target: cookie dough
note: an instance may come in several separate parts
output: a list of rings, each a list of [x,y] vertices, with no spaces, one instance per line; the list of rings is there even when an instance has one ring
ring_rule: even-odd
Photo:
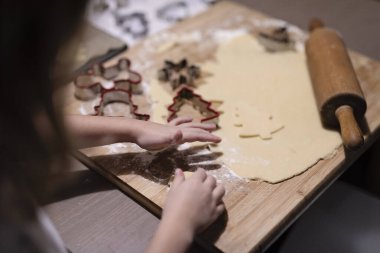
[[[240,137],[243,138],[259,137],[264,140],[272,139],[272,135],[277,132],[284,128],[284,126],[274,114],[264,109],[260,109],[248,103],[240,103],[235,109],[235,113],[234,126],[238,127],[237,132]]]
[[[150,82],[150,88],[149,93],[151,101],[150,102],[152,105],[151,115],[151,119],[150,120],[157,123],[166,124],[169,113],[167,109],[168,106],[172,103],[173,99],[169,92],[165,90],[163,86],[158,80],[152,79]]]
[[[206,85],[202,85],[195,91],[209,100],[219,100],[224,101],[220,108],[224,113],[220,116],[219,124],[221,129],[215,132],[223,138],[218,148],[223,154],[221,161],[243,178],[258,179],[273,183],[279,182],[302,173],[321,159],[331,156],[341,143],[339,132],[326,130],[321,123],[307,69],[306,58],[304,52],[289,51],[270,53],[262,49],[255,38],[247,34],[236,38],[224,44],[220,45],[216,54],[216,61],[211,61],[202,65],[202,69],[213,74],[206,81]],[[247,116],[264,109],[270,112],[274,112],[278,115],[280,123],[276,123],[265,132],[259,130],[259,134],[263,133],[264,140],[260,138],[242,138],[238,135],[258,134],[257,133],[240,129],[236,124],[236,111],[229,108],[239,108],[239,104],[246,104],[239,109],[244,111],[245,117],[242,122],[254,126],[257,119],[253,116]],[[265,138],[271,135],[271,139]]]

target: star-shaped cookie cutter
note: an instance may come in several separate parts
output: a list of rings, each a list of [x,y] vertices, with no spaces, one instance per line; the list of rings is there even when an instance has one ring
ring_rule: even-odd
[[[196,79],[200,78],[201,74],[201,71],[199,67],[195,65],[189,65],[187,59],[183,59],[177,63],[167,60],[164,63],[164,67],[158,71],[158,80],[165,82],[169,82],[173,90],[177,89],[180,85],[186,85],[193,86]]]
[[[141,93],[141,87],[139,84],[141,83],[142,79],[141,75],[136,72],[131,70],[131,64],[130,60],[126,58],[122,58],[114,66],[106,67],[102,64],[95,64],[87,74],[83,74],[76,77],[74,81],[75,90],[74,94],[77,99],[82,100],[89,100],[95,98],[103,90],[105,85],[111,81],[112,81],[115,88],[121,88],[127,90],[131,90],[132,93]]]
[[[199,111],[203,116],[201,120],[202,123],[213,123],[217,124],[219,120],[220,113],[211,108],[212,103],[203,99],[200,95],[196,94],[193,90],[186,87],[181,88],[173,99],[173,103],[167,107],[170,112],[168,119],[168,123],[175,118],[178,117],[178,113],[183,105],[188,101],[190,101],[195,109]]]
[[[104,114],[104,110],[105,106],[116,102],[128,104],[130,108],[130,113],[135,119],[144,120],[146,121],[149,120],[150,116],[146,114],[142,114],[137,112],[138,110],[138,106],[133,103],[132,96],[132,92],[129,90],[127,90],[119,88],[114,88],[110,89],[106,89],[102,90],[101,95],[101,99],[99,103],[99,104],[94,107],[95,112],[94,116],[103,116]]]

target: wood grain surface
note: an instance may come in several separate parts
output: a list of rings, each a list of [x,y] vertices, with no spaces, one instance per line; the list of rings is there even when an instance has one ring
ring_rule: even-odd
[[[214,244],[224,252],[240,252],[257,251],[265,248],[268,243],[280,230],[285,229],[289,222],[302,212],[321,191],[324,187],[332,182],[377,138],[380,124],[380,103],[378,99],[380,95],[380,64],[357,53],[350,53],[368,105],[368,110],[365,116],[366,142],[360,150],[354,153],[348,153],[341,147],[332,159],[322,160],[304,173],[284,182],[276,184],[270,184],[258,181],[246,181],[235,178],[221,178],[227,189],[225,200],[227,214],[205,233],[200,240]],[[139,164],[131,153],[115,155],[105,155],[105,150],[101,148],[96,148],[82,151],[93,158],[89,160],[81,155],[80,159],[106,177],[153,212],[158,215],[168,190],[167,179],[173,168],[157,168],[156,174],[140,172],[136,169]],[[147,51],[147,45],[154,47],[157,38],[148,38],[129,50],[124,56],[133,59],[134,69],[138,70],[147,81],[153,76],[166,58],[179,59],[185,55],[192,62],[202,62],[212,59],[216,49],[216,45],[211,43],[188,45],[184,48],[180,46],[160,54],[155,50]],[[173,33],[190,33],[196,31],[200,31],[207,34],[212,32],[214,28],[238,28],[251,25],[252,19],[264,19],[268,17],[254,11],[229,2],[222,2],[201,15],[183,22],[169,30]],[[186,155],[172,158],[186,164]],[[77,106],[74,100],[68,99],[68,108]],[[167,164],[165,160],[156,164]],[[148,107],[142,107],[143,111]],[[162,173],[159,169],[165,169]]]

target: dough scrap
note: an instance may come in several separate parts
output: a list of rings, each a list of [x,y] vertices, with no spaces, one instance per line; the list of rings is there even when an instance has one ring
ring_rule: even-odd
[[[205,85],[200,85],[196,91],[207,99],[214,99],[224,101],[220,108],[223,113],[220,117],[219,124],[221,129],[214,133],[224,138],[217,148],[223,152],[222,162],[243,178],[258,179],[273,183],[279,182],[302,173],[321,159],[331,156],[341,144],[341,139],[338,132],[324,129],[321,123],[306,65],[305,52],[290,51],[271,53],[259,48],[255,38],[247,34],[220,45],[216,54],[216,61],[208,62],[202,65],[202,69],[213,74],[206,81]],[[260,106],[265,106],[269,112],[273,112],[280,117],[280,121],[284,128],[274,134],[274,138],[263,141],[259,138],[241,138],[237,133],[237,128],[234,124],[235,111],[230,109],[236,106],[237,102],[256,105],[261,110]]]

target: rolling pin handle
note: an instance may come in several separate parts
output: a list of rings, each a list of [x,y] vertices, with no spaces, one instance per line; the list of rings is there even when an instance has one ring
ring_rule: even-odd
[[[322,20],[317,18],[313,18],[309,23],[309,32],[311,32],[318,28],[320,28],[324,27],[324,24]]]
[[[363,143],[364,142],[363,137],[361,130],[358,125],[354,115],[351,107],[347,105],[343,105],[338,108],[335,112],[335,114],[338,120],[340,125],[343,142],[346,147],[351,150],[354,150],[360,147]]]

